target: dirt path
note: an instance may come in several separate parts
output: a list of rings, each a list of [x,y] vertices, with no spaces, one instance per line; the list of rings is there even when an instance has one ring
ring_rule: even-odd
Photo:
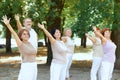
[[[0,80],[17,80],[18,75],[20,66],[20,64],[0,64]],[[81,68],[72,66],[70,70],[70,74],[72,75],[71,80],[90,80],[89,77],[90,73],[88,72],[90,72],[90,68]],[[49,66],[39,64],[38,67],[38,80],[49,80]],[[120,80],[120,70],[114,70],[113,77],[113,79],[111,80]]]

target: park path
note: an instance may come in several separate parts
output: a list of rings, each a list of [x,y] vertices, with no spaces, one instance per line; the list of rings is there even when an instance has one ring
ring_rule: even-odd
[[[1,65],[0,66],[0,80],[17,80],[17,79],[19,72],[20,64],[3,64]],[[89,78],[90,72],[90,68],[83,68],[75,67],[71,67],[70,71],[70,75],[72,75],[71,80],[91,80]],[[49,74],[49,69],[50,71],[49,66],[47,66],[44,64],[39,64],[38,67],[38,79],[36,80],[50,80],[49,77],[50,79]],[[120,80],[120,70],[114,70],[113,77],[113,79],[111,80]]]

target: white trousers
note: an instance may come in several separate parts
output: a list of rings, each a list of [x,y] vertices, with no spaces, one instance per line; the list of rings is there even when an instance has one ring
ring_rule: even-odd
[[[19,73],[18,80],[37,80],[37,63],[35,62],[31,63],[23,63],[21,64],[21,68]]]
[[[66,65],[57,63],[53,63],[52,61],[50,69],[50,80],[65,80],[65,69]]]
[[[99,79],[100,80],[100,72],[99,72],[102,60],[102,58],[98,57],[93,57],[93,60],[91,70],[91,75],[90,73],[91,80],[98,80]],[[98,74],[98,78],[97,76]]]
[[[70,77],[69,72],[69,70],[71,66],[72,62],[72,58],[73,54],[67,54],[67,59],[66,72],[66,78],[69,78]]]
[[[114,63],[104,62],[106,61],[102,62],[101,69],[101,80],[111,80],[114,67]]]

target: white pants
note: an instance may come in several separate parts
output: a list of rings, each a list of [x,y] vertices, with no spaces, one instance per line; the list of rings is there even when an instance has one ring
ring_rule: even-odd
[[[50,80],[65,80],[65,69],[66,65],[57,63],[53,63],[52,61],[50,69]]]
[[[69,75],[69,70],[72,63],[72,58],[73,54],[67,54],[67,59],[66,72],[66,78],[67,78],[71,77]]]
[[[20,72],[18,78],[18,80],[37,80],[37,63],[35,62],[31,63],[22,63],[21,66]]]
[[[101,80],[111,80],[114,67],[114,63],[104,62],[102,62],[101,69]]]
[[[102,58],[98,57],[93,57],[93,60],[91,70],[91,75],[90,73],[91,80],[98,80],[99,79],[100,80],[100,72],[99,72],[101,64]],[[98,74],[98,79],[97,77]]]

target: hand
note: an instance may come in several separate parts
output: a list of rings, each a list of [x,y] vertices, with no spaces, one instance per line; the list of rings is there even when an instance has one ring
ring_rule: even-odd
[[[87,33],[84,35],[89,36],[89,34]]]
[[[11,18],[7,19],[7,16],[5,15],[3,16],[1,21],[7,25],[10,24],[10,19]]]
[[[38,22],[38,27],[42,29],[44,29],[44,25],[39,23]]]
[[[97,30],[96,27],[96,26],[94,26],[92,27],[95,32]]]
[[[19,14],[15,14],[14,18],[15,18],[16,21],[18,21],[20,17],[19,18]]]
[[[67,42],[67,38],[63,37],[61,38],[63,42]]]

